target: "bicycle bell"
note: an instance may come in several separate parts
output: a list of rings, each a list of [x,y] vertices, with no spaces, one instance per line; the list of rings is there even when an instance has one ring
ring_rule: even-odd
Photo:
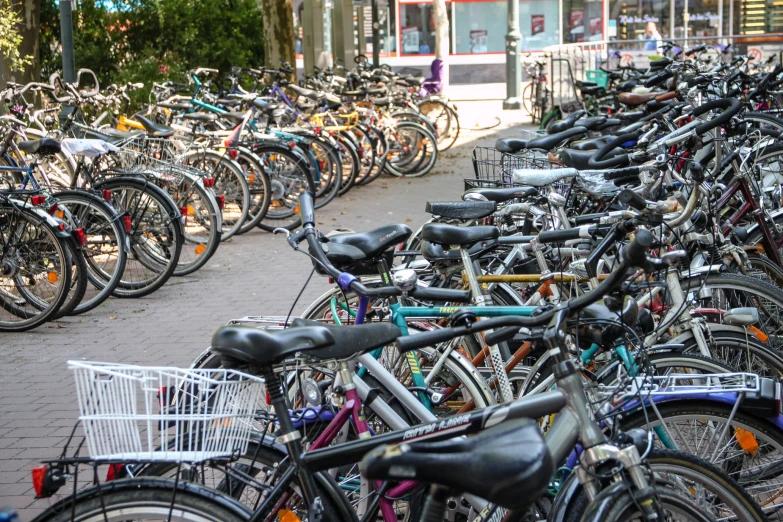
[[[392,276],[392,281],[395,288],[404,292],[408,292],[417,287],[418,276],[415,270],[411,269],[400,269],[402,270],[395,271]]]

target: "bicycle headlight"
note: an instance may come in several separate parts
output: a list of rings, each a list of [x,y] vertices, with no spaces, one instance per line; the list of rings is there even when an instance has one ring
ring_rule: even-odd
[[[308,407],[316,407],[322,405],[322,393],[317,382],[310,378],[304,380],[302,387],[305,405]]]

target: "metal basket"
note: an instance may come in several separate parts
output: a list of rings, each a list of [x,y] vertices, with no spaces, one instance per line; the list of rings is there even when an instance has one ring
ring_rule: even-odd
[[[256,431],[254,420],[265,396],[265,387],[261,378],[229,370],[203,370],[162,367],[146,367],[108,363],[69,361],[69,368],[74,371],[80,416],[90,456],[97,461],[141,461],[194,462],[235,457],[246,452],[251,434]]]
[[[475,179],[481,182],[480,188],[505,187],[518,186],[511,182],[511,173],[517,169],[550,169],[555,166],[547,157],[527,150],[524,154],[506,154],[489,147],[474,147],[472,155],[472,160],[474,169]],[[469,187],[466,179],[466,188],[476,188],[476,186]]]
[[[140,174],[176,184],[181,183],[188,176],[202,178],[208,175],[205,171],[185,164],[183,154],[193,146],[177,147],[173,141],[165,139],[143,137],[139,137],[124,144],[120,151],[112,153],[112,158],[114,162],[113,170],[117,170],[131,174]]]

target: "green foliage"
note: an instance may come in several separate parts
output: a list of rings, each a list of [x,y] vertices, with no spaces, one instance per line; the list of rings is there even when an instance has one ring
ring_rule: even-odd
[[[147,89],[132,95],[134,102],[146,101],[151,83],[169,80],[183,81],[187,71],[197,67],[209,67],[227,71],[232,65],[245,66],[258,66],[263,63],[262,17],[255,0],[79,0],[77,9],[73,13],[76,68],[88,68],[95,71],[102,86],[113,83],[144,82]],[[46,76],[61,69],[61,56],[59,52],[59,0],[42,0],[40,54],[42,70]]]
[[[19,47],[22,42],[22,37],[18,29],[18,25],[23,21],[18,13],[14,12],[9,0],[0,0],[0,54],[5,57],[11,70],[21,70],[26,66],[31,64],[32,60],[30,56],[20,56]]]

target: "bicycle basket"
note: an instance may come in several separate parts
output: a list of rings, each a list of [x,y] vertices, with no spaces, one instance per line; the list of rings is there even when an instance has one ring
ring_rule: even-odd
[[[265,386],[260,378],[229,370],[209,370],[135,366],[109,363],[69,361],[69,368],[74,371],[80,416],[90,456],[97,461],[147,461],[194,462],[239,456],[247,450],[251,433],[255,432],[254,420],[265,396]]]
[[[473,150],[472,159],[474,169],[475,179],[482,183],[470,188],[512,187],[517,185],[511,182],[511,173],[517,169],[550,169],[554,166],[545,155],[531,151],[524,151],[518,154],[510,154],[502,153],[493,148],[476,146]],[[469,180],[465,180],[467,188]]]

